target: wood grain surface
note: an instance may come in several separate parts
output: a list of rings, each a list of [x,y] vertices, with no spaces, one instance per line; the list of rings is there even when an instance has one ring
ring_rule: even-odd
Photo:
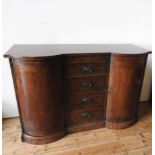
[[[22,57],[23,58],[27,58],[46,57],[58,55],[63,54],[70,54],[77,53],[82,55],[82,53],[107,53],[134,54],[150,53],[150,51],[146,49],[130,44],[28,44],[22,45],[18,44],[20,45],[15,45],[10,48],[8,52],[3,56],[7,57],[18,58]]]

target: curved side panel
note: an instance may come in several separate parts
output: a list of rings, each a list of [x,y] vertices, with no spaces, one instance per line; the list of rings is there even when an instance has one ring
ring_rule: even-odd
[[[56,56],[47,59],[37,60],[24,60],[20,58],[18,59],[11,59],[10,61],[12,72],[14,78],[14,82],[18,104],[22,128],[22,140],[29,143],[38,144],[43,144],[51,142],[61,138],[65,135],[64,122],[64,112],[62,98],[62,94],[63,90],[62,85],[61,56]]]
[[[111,57],[110,73],[109,78],[109,89],[107,103],[106,118],[105,125],[107,128],[118,129],[129,127],[137,121],[137,109],[139,101],[141,88],[142,86],[143,79],[146,62],[147,58],[147,54],[131,55],[127,55],[113,54]]]

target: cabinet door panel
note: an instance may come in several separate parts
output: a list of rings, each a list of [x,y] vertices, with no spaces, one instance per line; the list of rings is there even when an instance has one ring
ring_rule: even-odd
[[[42,60],[36,61],[17,59],[10,61],[13,75],[14,77],[14,81],[18,103],[23,132],[23,140],[30,143],[39,144],[47,143],[59,138],[64,135],[64,114],[62,97],[63,87],[62,89],[61,63],[61,59],[58,57],[53,57],[48,60]]]
[[[145,55],[140,55],[140,57],[135,56],[133,60],[133,57],[128,55],[127,56],[123,55],[113,55],[111,59],[110,75],[109,82],[109,90],[107,103],[106,122],[106,126],[110,128],[123,128],[133,123],[137,120],[137,108],[139,100],[141,88],[142,85],[144,72],[146,61],[147,56]]]

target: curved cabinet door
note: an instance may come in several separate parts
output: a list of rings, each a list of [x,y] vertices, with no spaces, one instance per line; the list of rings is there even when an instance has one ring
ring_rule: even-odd
[[[131,55],[112,54],[111,58],[111,62],[109,78],[109,86],[107,104],[106,119],[105,123],[107,128],[119,129],[128,127],[137,121],[137,108],[139,101],[141,88],[143,80],[144,71],[146,63],[147,58],[147,54]]]
[[[38,144],[42,144],[51,142],[56,140],[64,136],[65,132],[64,127],[64,114],[62,98],[62,94],[63,90],[62,85],[61,57],[59,56],[48,58],[32,58],[34,59],[29,58],[25,59],[21,58],[11,59],[10,60],[11,67],[14,80],[14,85],[16,90],[16,94],[22,127],[22,140],[29,143]]]

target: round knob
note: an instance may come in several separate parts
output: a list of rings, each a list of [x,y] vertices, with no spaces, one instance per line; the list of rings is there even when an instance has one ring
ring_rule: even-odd
[[[90,88],[94,85],[92,83],[88,82],[83,82],[82,85],[86,88]]]
[[[82,98],[81,102],[85,104],[91,104],[92,102],[91,98],[89,97],[86,97]]]
[[[92,114],[88,113],[89,112],[85,112],[81,114],[81,117],[85,118],[89,118],[88,119],[92,117]]]
[[[87,72],[91,73],[92,71],[92,67],[90,66],[83,66],[82,68],[82,72],[86,72],[89,73]]]

